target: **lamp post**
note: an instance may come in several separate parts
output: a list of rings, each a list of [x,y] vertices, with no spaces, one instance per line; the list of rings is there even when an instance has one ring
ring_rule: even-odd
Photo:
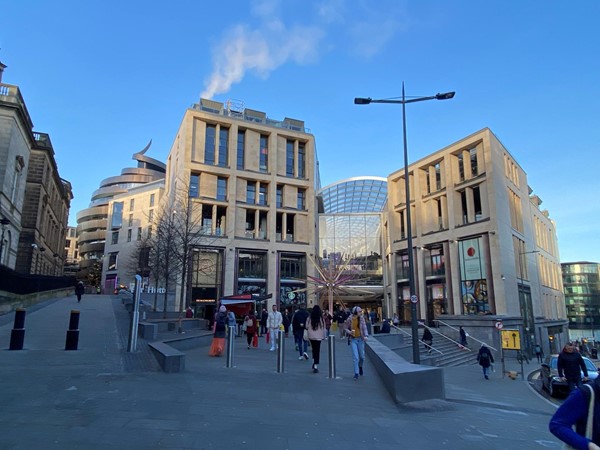
[[[4,242],[5,230],[7,225],[10,225],[10,221],[6,218],[2,218],[1,220],[0,218],[0,224],[2,231],[1,230],[0,243],[0,265],[4,264],[4,259],[5,259],[3,254],[4,246]]]
[[[405,94],[404,81],[402,84],[402,99],[382,99],[376,100],[369,98],[354,98],[354,104],[362,105],[377,103],[402,104],[403,139],[405,188],[405,195],[407,230],[407,249],[408,257],[409,287],[411,302],[411,320],[412,336],[413,364],[420,364],[420,359],[417,314],[417,308],[416,303],[417,299],[415,289],[414,271],[413,269],[414,265],[412,249],[412,230],[410,206],[410,188],[408,168],[408,157],[405,104],[431,100],[445,100],[454,98],[455,92],[439,93],[433,96],[421,97],[406,99]]]
[[[519,293],[519,298],[522,315],[526,349],[528,357],[532,358],[532,349],[535,345],[535,329],[531,334],[531,329],[535,327],[535,320],[533,314],[533,308],[531,300],[531,289],[529,289],[529,295],[527,298],[524,281],[524,275],[523,256],[529,254],[539,253],[538,249],[533,251],[523,252],[519,252],[519,278],[520,282],[518,287]],[[531,338],[533,335],[533,344]]]

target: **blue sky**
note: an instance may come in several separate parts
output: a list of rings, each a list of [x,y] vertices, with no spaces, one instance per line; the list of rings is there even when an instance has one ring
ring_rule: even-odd
[[[401,82],[406,82],[406,95],[420,97],[453,90],[457,93],[453,100],[409,105],[407,111],[409,159],[416,160],[487,126],[494,132],[527,172],[529,184],[557,224],[561,261],[600,261],[600,234],[596,229],[600,220],[598,163],[600,153],[598,99],[600,95],[600,1],[563,2],[547,0],[517,1],[290,0],[240,1],[76,1],[6,0],[2,2],[2,25],[0,29],[0,60],[8,66],[2,82],[19,85],[37,131],[50,133],[61,177],[73,183],[74,196],[69,224],[75,225],[76,212],[87,207],[92,193],[103,179],[120,173],[121,168],[135,165],[130,156],[153,141],[147,156],[165,160],[186,108],[205,95],[220,101],[239,100],[277,120],[289,117],[303,120],[316,138],[322,186],[350,176],[368,175],[385,176],[402,166],[400,106],[395,105],[354,106],[353,97],[391,98],[401,96]]]

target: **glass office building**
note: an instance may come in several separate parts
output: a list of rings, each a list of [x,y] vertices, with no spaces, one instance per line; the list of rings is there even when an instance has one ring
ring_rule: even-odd
[[[570,339],[585,339],[597,341],[598,329],[600,326],[600,264],[591,262],[561,263],[566,308],[569,325],[569,335]]]

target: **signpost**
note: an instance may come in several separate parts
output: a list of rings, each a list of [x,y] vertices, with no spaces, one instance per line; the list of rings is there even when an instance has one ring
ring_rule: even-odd
[[[508,330],[500,329],[501,341],[501,346],[503,354],[505,350],[514,350],[520,353],[521,349],[521,344],[520,331],[512,329]],[[523,362],[522,358],[520,358],[521,372],[522,379],[524,379]],[[503,374],[503,378],[505,373],[504,358],[502,356]],[[497,324],[495,328],[498,328]]]

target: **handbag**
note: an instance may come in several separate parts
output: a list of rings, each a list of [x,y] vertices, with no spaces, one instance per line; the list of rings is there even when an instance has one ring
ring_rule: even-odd
[[[252,346],[254,347],[258,347],[259,343],[258,336],[257,334],[254,334],[252,342]]]
[[[591,394],[589,401],[588,408],[588,413],[587,417],[586,426],[585,437],[590,440],[592,439],[593,431],[594,415],[595,397],[595,393],[593,387],[587,384],[583,384],[582,389],[586,387],[590,390]],[[567,444],[564,444],[563,449],[573,449],[575,448]]]

